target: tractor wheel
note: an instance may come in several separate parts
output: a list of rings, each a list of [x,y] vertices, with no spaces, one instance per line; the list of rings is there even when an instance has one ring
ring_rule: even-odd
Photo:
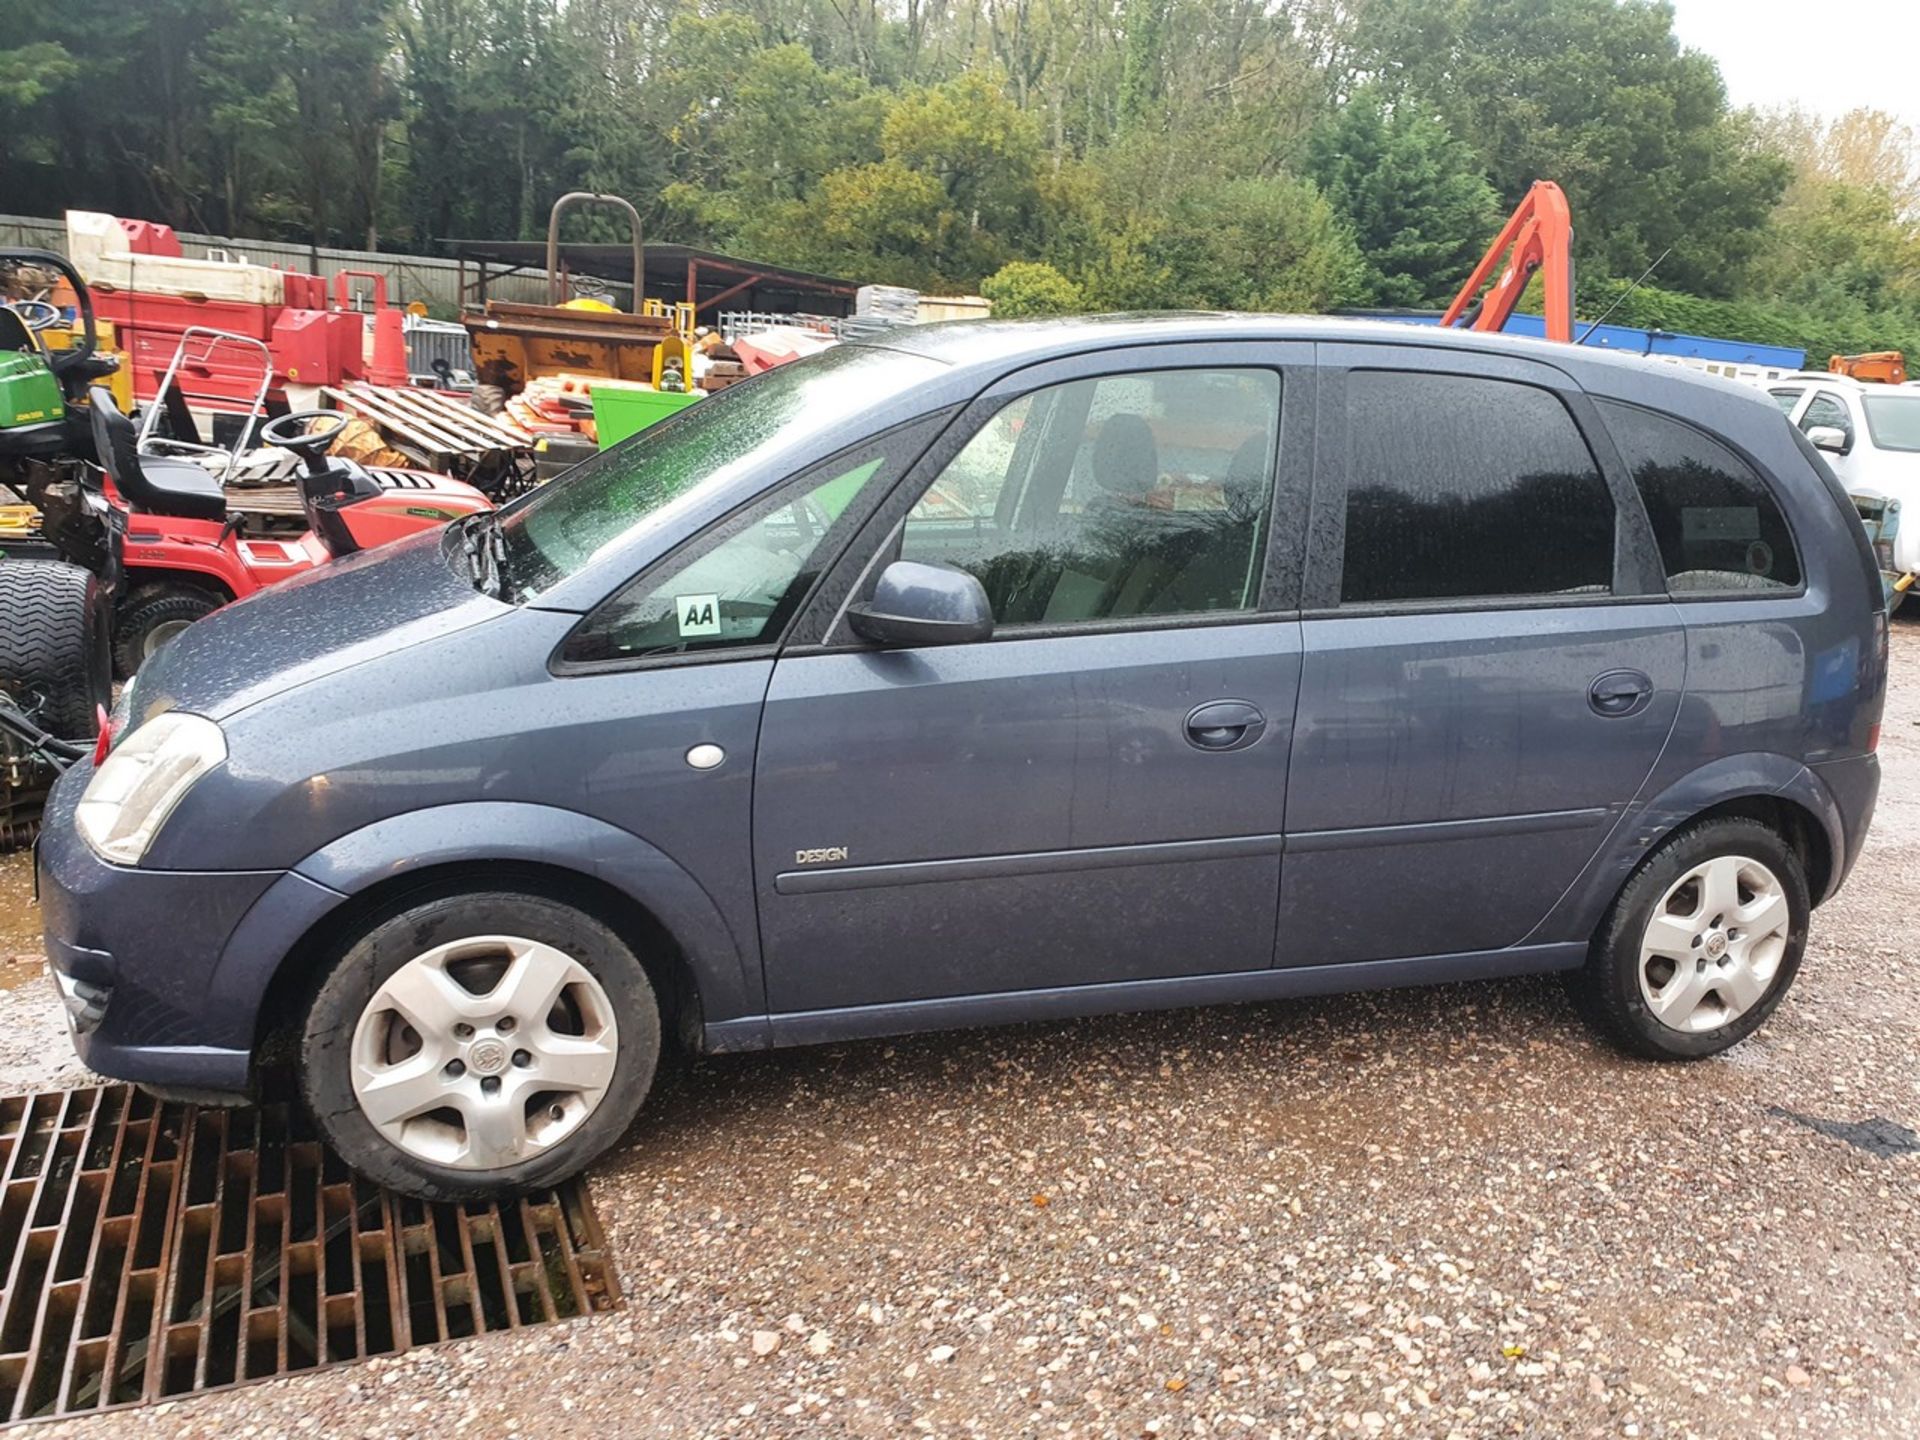
[[[99,708],[112,706],[108,601],[97,577],[83,568],[52,560],[22,559],[0,562],[0,617],[0,687],[47,731],[62,739],[85,740],[97,734]]]
[[[194,622],[220,608],[224,598],[211,591],[188,584],[166,583],[143,586],[130,594],[118,607],[114,620],[113,654],[116,675],[122,679],[131,678],[142,663]]]

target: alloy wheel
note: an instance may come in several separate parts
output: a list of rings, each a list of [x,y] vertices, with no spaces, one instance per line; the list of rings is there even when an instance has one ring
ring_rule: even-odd
[[[618,1059],[618,1029],[611,1002],[599,981],[581,963],[551,945],[519,937],[495,935],[465,938],[437,946],[407,961],[376,990],[357,1023],[351,1046],[351,1079],[360,1110],[379,1133],[410,1157],[443,1167],[482,1170],[513,1166],[544,1152],[576,1131],[593,1112],[612,1083]]]
[[[1641,995],[1655,1017],[1670,1029],[1699,1034],[1723,1028],[1755,1008],[1771,990],[1787,951],[1792,915],[1784,885],[1769,867],[1750,857],[1724,854],[1700,863],[1673,883],[1654,907],[1640,946],[1638,973]]]

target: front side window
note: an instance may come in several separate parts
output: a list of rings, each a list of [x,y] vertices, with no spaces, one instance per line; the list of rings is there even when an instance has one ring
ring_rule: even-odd
[[[1345,549],[1341,590],[1342,604],[1514,597],[1557,597],[1610,592],[1616,513],[1609,490],[1565,405],[1550,391],[1505,381],[1415,372],[1360,371],[1349,375]]]
[[[1785,519],[1762,479],[1730,450],[1690,426],[1632,406],[1601,401],[1607,425],[1631,470],[1658,544],[1670,593],[1685,594],[1773,591],[1796,588],[1802,573]]]
[[[899,558],[957,566],[980,579],[1000,625],[1053,625],[1111,619],[1248,610],[1257,602],[1276,454],[1282,378],[1274,370],[1224,369],[1145,372],[1072,382],[1023,395],[994,415],[932,483],[903,522]]]
[[[566,660],[584,663],[627,660],[771,643],[781,633],[853,525],[848,508],[866,485],[893,483],[889,457],[884,453],[836,460],[741,518],[723,524],[720,534],[708,543],[695,542],[689,558],[669,563],[665,575],[650,574],[603,606],[568,640]]]
[[[1817,427],[1826,427],[1841,430],[1850,446],[1854,438],[1854,424],[1848,408],[1842,401],[1828,394],[1816,394],[1803,415],[1799,427],[1804,434]]]

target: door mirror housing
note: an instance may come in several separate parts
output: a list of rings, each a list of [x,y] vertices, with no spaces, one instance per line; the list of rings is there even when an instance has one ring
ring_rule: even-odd
[[[927,646],[983,641],[991,636],[994,624],[990,601],[977,577],[948,566],[896,560],[883,569],[870,600],[849,606],[848,622],[854,633],[866,640],[889,646]]]
[[[1848,440],[1844,431],[1837,427],[1829,426],[1813,426],[1806,432],[1809,442],[1818,450],[1840,455],[1846,454],[1849,448]]]

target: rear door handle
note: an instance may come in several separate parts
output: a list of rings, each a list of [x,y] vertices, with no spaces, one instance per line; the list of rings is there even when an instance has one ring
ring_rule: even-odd
[[[1196,748],[1208,751],[1231,751],[1249,746],[1259,739],[1266,725],[1266,717],[1255,705],[1241,700],[1221,700],[1201,705],[1190,712],[1185,721],[1186,739]]]
[[[1590,707],[1596,714],[1610,718],[1630,716],[1644,709],[1652,698],[1654,687],[1650,677],[1636,670],[1623,669],[1605,673],[1595,678],[1589,686],[1588,699]]]

